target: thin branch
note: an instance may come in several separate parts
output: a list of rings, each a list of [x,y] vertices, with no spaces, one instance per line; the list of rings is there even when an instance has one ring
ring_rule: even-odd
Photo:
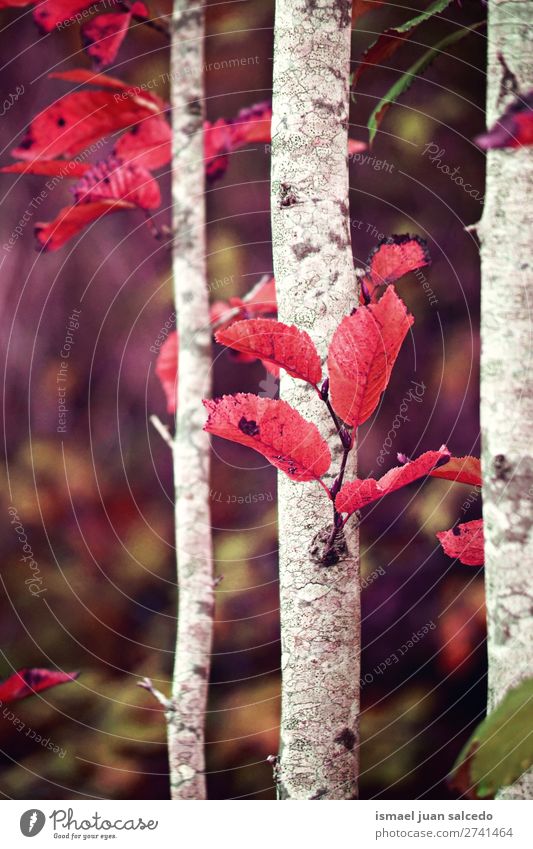
[[[155,429],[172,451],[174,448],[174,441],[167,426],[163,424],[157,415],[152,415],[148,418]]]
[[[172,706],[170,700],[154,686],[150,678],[146,677],[141,681],[137,682],[137,686],[141,687],[151,693],[151,694],[167,711],[171,709]]]
[[[213,332],[220,327],[240,315],[242,311],[242,305],[228,310],[218,319],[211,325]],[[241,300],[245,303],[249,302],[267,281],[270,279],[270,275],[263,275],[259,281],[252,288]]]

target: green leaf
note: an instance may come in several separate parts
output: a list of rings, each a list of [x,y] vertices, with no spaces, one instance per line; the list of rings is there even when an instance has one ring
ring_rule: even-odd
[[[485,25],[485,21],[481,21],[474,25],[456,30],[444,38],[422,55],[408,70],[404,72],[379,102],[370,117],[367,126],[369,130],[369,142],[372,143],[387,109],[402,95],[406,93],[416,78],[426,70],[436,57],[448,47],[457,43],[472,32]]]
[[[404,32],[419,25],[433,16],[443,11],[447,6],[451,4],[452,0],[434,0],[427,9],[405,23],[393,28],[398,32]]]
[[[493,798],[500,788],[511,784],[533,765],[533,678],[529,678],[508,692],[494,711],[490,713],[476,729],[460,754],[448,779],[452,788],[472,799],[482,799]]]
[[[394,27],[388,28],[366,49],[361,58],[359,66],[354,74],[352,83],[355,87],[362,75],[371,67],[378,64],[385,60],[390,58],[421,24],[442,11],[451,4],[452,0],[434,0],[427,9],[404,23]]]

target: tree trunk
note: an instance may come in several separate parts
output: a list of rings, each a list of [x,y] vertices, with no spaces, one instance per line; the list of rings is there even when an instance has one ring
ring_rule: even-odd
[[[173,138],[173,275],[178,337],[178,379],[176,433],[173,452],[174,464],[176,545],[179,600],[177,639],[171,705],[167,715],[172,799],[202,799],[206,798],[204,748],[205,722],[212,638],[214,597],[209,499],[209,437],[203,430],[204,418],[202,398],[209,397],[211,376],[211,338],[206,277],[203,121],[205,105],[203,87],[204,43],[204,0],[175,0],[172,21],[171,70],[171,95]]]
[[[351,18],[351,0],[276,0],[272,143],[272,243],[280,320],[307,330],[324,356],[336,325],[358,302],[349,231],[347,144]],[[331,525],[332,506],[319,485],[297,483],[279,475],[280,593],[282,648],[282,708],[280,756],[276,772],[279,799],[352,799],[357,795],[360,627],[358,533],[349,526],[347,550],[335,566],[322,566],[312,554],[316,532]],[[339,444],[324,405],[308,387],[285,375],[281,382],[281,397],[318,425],[334,449]],[[340,447],[333,451],[331,483],[339,469]],[[350,456],[348,477],[355,475],[355,449]]]
[[[532,520],[533,476],[533,388],[531,378],[532,337],[531,332],[531,247],[530,224],[533,199],[533,152],[530,147],[514,150],[493,150],[488,152],[485,208],[479,229],[482,264],[481,332],[482,342],[481,413],[483,483],[483,508],[485,531],[485,571],[488,625],[488,710],[492,710],[502,699],[508,689],[533,674],[533,631],[531,573],[533,562],[533,524]],[[492,0],[489,4],[487,124],[489,128],[502,113],[512,96],[504,93],[510,75],[504,79],[499,54],[516,77],[522,93],[531,88],[533,76],[532,1]],[[501,794],[506,798],[533,798],[533,774],[529,773]]]

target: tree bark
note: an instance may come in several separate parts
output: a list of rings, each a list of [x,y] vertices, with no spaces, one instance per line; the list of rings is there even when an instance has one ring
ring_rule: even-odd
[[[179,601],[176,651],[171,703],[167,716],[172,799],[204,799],[206,795],[204,748],[206,710],[212,639],[214,599],[209,494],[209,466],[210,448],[208,434],[203,431],[204,417],[202,399],[210,395],[211,369],[211,338],[206,277],[204,167],[204,140],[203,128],[205,104],[203,86],[204,48],[204,0],[175,0],[172,19],[171,52],[171,94],[173,141],[173,278],[178,337],[178,376],[176,431],[173,453],[177,566]]]
[[[513,150],[490,150],[487,155],[486,202],[479,230],[482,263],[481,332],[482,341],[481,412],[484,523],[485,531],[485,572],[488,626],[488,710],[492,710],[501,701],[507,690],[533,674],[533,630],[531,573],[533,562],[533,457],[533,387],[531,377],[532,340],[531,329],[531,211],[533,200],[533,153],[531,147]],[[525,93],[531,86],[533,75],[533,42],[531,26],[533,7],[531,0],[490,0],[489,5],[487,123],[490,128],[514,96],[504,92],[510,78],[504,79],[499,53]],[[533,798],[533,776],[530,772],[501,794],[505,798]]]
[[[351,0],[276,0],[272,142],[272,243],[280,320],[308,331],[324,357],[335,327],[358,303],[357,282],[353,267],[349,223],[347,147],[351,18]],[[282,653],[282,706],[280,756],[275,772],[280,799],[353,799],[357,795],[360,631],[358,533],[352,527],[347,533],[347,549],[335,566],[323,566],[314,555],[317,531],[331,527],[333,508],[319,485],[297,483],[279,475],[280,595]],[[284,375],[281,381],[281,396],[310,420],[315,422],[334,450],[330,485],[339,469],[340,447],[325,406],[310,388]],[[350,455],[347,479],[355,474],[355,449]]]

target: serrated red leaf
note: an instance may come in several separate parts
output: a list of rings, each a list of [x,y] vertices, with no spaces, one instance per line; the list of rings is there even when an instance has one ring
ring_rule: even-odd
[[[30,162],[19,162],[0,168],[0,172],[5,173],[14,173],[47,176],[59,176],[68,179],[82,177],[91,167],[89,163],[79,163],[72,160],[34,160]]]
[[[35,235],[39,243],[45,251],[54,251],[58,249],[87,226],[109,213],[135,209],[134,205],[125,201],[111,201],[106,200],[79,204],[62,208],[56,218],[50,222],[40,222],[35,225]]]
[[[331,463],[331,454],[328,446],[313,423],[307,421],[286,402],[244,393],[203,402],[209,414],[204,430],[218,436],[254,449],[294,480],[303,481],[318,480],[327,472]]]
[[[155,372],[161,383],[167,402],[167,410],[171,415],[176,412],[177,381],[178,377],[178,336],[175,330],[167,338],[160,349],[156,365]]]
[[[357,427],[368,419],[377,407],[382,393],[388,384],[393,366],[403,341],[414,320],[407,310],[405,305],[391,285],[378,303],[360,307],[351,315],[344,318],[335,332],[329,349],[328,362],[330,395],[333,408],[346,424]]]
[[[171,130],[167,121],[161,116],[152,116],[142,121],[121,136],[113,148],[113,154],[123,162],[133,162],[150,170],[156,169],[169,163],[171,158]]]
[[[434,477],[469,484],[473,486],[482,486],[481,464],[479,459],[471,456],[468,456],[460,458],[452,457],[446,465],[433,471],[430,476]]]
[[[440,532],[436,534],[446,554],[451,557],[457,559],[465,565],[480,566],[484,564],[484,548],[483,519],[477,519],[457,526],[447,531]]]
[[[426,452],[416,459],[408,462],[401,466],[392,468],[378,480],[372,479],[360,479],[344,484],[336,498],[335,505],[338,512],[350,514],[372,502],[401,488],[420,478],[428,476],[439,463],[447,463],[451,454],[444,444],[439,450]]]
[[[518,96],[507,108],[504,113],[488,132],[479,136],[475,140],[479,147],[486,150],[508,148],[516,148],[533,145],[533,88],[525,95]]]
[[[229,327],[216,333],[215,338],[221,344],[284,368],[290,375],[316,386],[321,379],[321,361],[315,346],[308,334],[292,325],[290,326],[272,319],[249,319],[234,323]]]
[[[63,155],[72,156],[84,149],[101,138],[130,126],[160,111],[160,105],[154,100],[125,91],[123,97],[106,90],[85,90],[71,93],[66,95],[47,107],[33,119],[27,132],[19,147],[11,151],[14,157],[25,160],[44,159],[53,159]]]
[[[428,266],[431,262],[426,242],[418,236],[405,235],[394,235],[380,241],[370,254],[366,264],[366,273],[362,281],[361,303],[365,303],[365,294],[370,301],[375,302],[379,288],[394,282],[406,274],[419,268]]]
[[[77,203],[88,203],[105,200],[124,200],[142,209],[149,210],[159,207],[161,203],[161,195],[159,185],[147,169],[133,163],[121,163],[111,157],[93,166],[78,183],[74,188],[75,199]]]
[[[0,704],[19,700],[52,687],[75,680],[79,676],[78,672],[65,673],[53,670],[34,668],[25,668],[16,672],[0,684]]]
[[[124,12],[99,15],[84,23],[81,28],[81,34],[83,46],[88,55],[91,59],[94,67],[98,70],[105,68],[114,62],[127,33],[132,17],[131,12]]]

